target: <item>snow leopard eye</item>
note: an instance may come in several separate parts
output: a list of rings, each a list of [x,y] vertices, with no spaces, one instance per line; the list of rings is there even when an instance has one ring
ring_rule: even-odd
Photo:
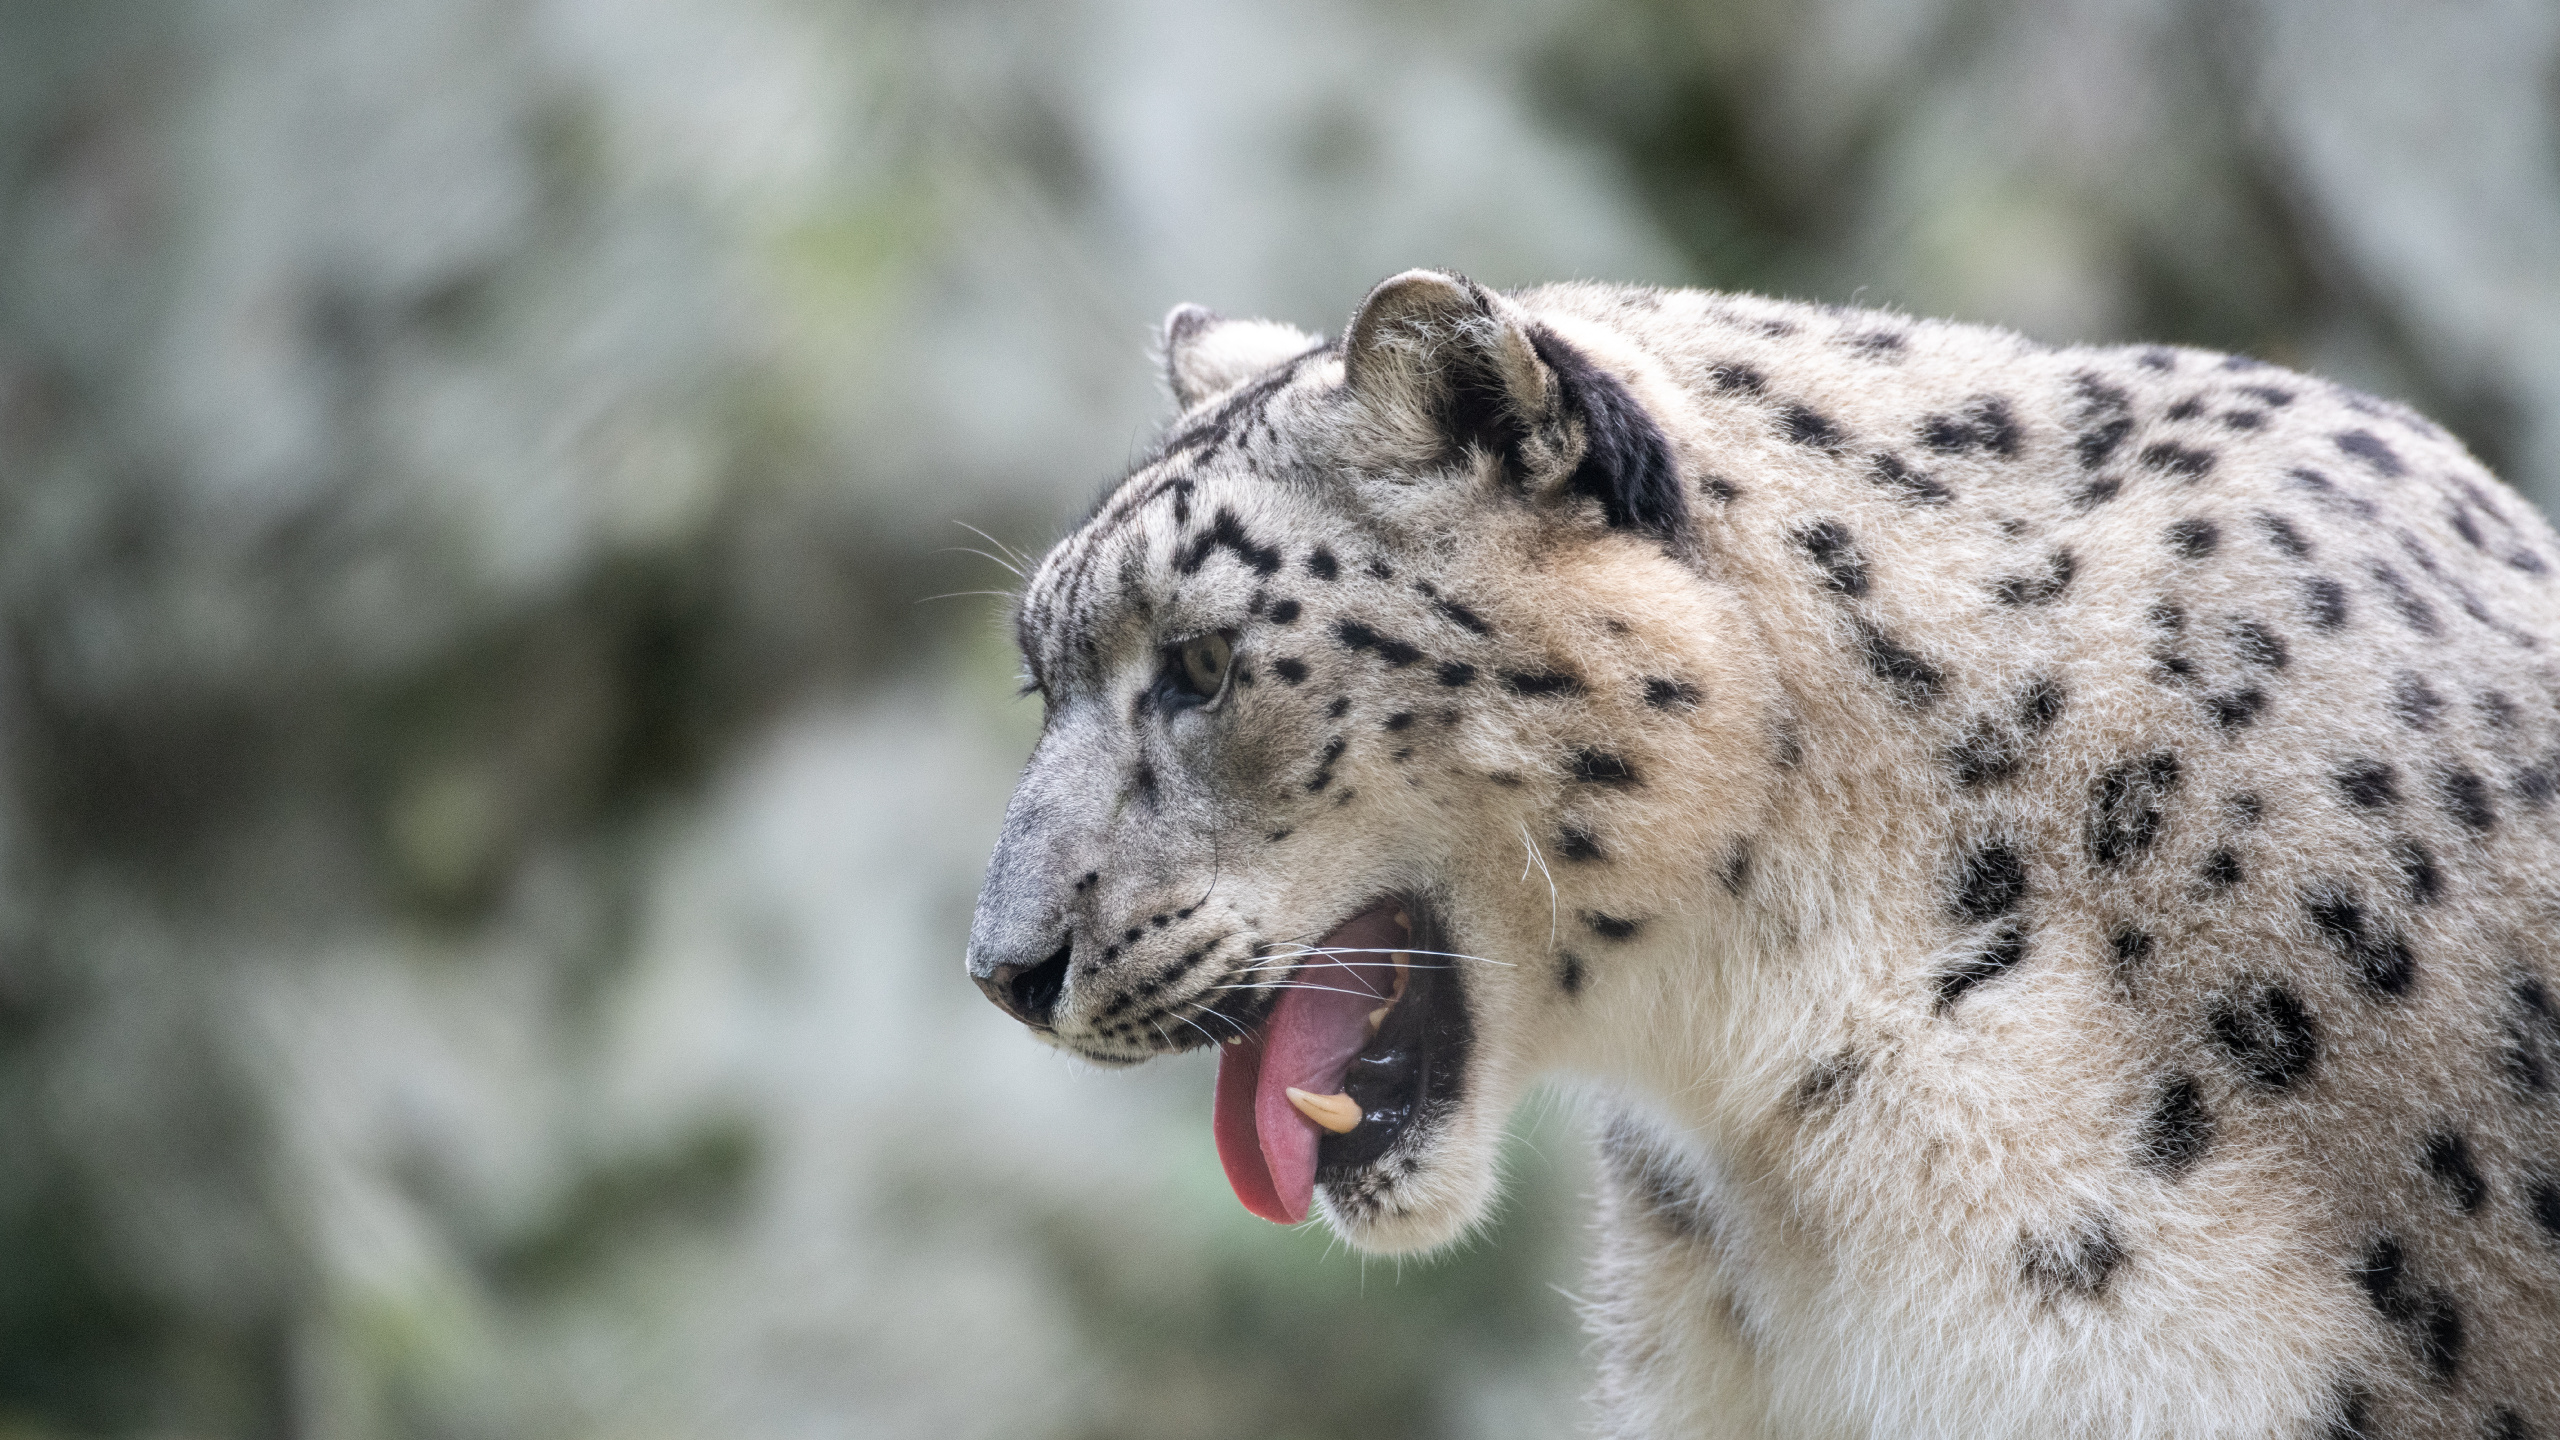
[[[1232,641],[1224,632],[1209,632],[1172,647],[1162,685],[1169,709],[1209,704],[1221,694],[1227,683],[1232,657]]]

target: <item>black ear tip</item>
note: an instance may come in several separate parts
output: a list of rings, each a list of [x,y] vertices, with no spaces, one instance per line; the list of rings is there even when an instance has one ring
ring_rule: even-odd
[[[1203,306],[1191,303],[1184,303],[1176,306],[1168,313],[1163,324],[1163,332],[1168,346],[1177,346],[1187,343],[1221,320],[1219,315]]]
[[[1650,533],[1667,542],[1676,542],[1688,525],[1687,500],[1671,445],[1655,420],[1622,381],[1542,324],[1531,329],[1531,344],[1555,377],[1562,407],[1581,422],[1585,449],[1567,486],[1573,491],[1599,500],[1611,527]]]

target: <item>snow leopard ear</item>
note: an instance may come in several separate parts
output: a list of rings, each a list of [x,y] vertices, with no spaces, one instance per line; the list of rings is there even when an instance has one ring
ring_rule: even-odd
[[[1470,450],[1493,456],[1509,479],[1539,496],[1596,499],[1608,525],[1682,543],[1689,516],[1676,462],[1664,433],[1623,381],[1513,303],[1463,277],[1415,269],[1390,278],[1372,290],[1353,317],[1344,344],[1346,382],[1393,434],[1445,463],[1459,463]]]
[[[1228,320],[1198,305],[1183,304],[1170,311],[1162,326],[1162,349],[1167,383],[1179,408],[1185,411],[1317,346],[1321,340],[1284,323],[1262,320]]]

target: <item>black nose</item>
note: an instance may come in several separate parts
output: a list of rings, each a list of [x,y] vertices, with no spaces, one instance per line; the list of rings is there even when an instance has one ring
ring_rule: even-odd
[[[979,987],[997,1006],[1028,1026],[1048,1029],[1066,982],[1073,942],[1063,942],[1048,958],[1034,965],[1000,964],[985,976],[974,977]]]

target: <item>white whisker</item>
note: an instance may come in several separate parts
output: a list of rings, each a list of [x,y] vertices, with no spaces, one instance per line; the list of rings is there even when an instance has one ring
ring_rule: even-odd
[[[985,540],[1014,561],[1024,564],[1030,563],[1030,557],[976,526],[964,521],[954,522]]]
[[[1259,984],[1215,984],[1204,988],[1208,990],[1229,991],[1303,990],[1338,994],[1386,1003],[1389,997],[1370,992],[1304,983],[1283,982]]]
[[[1556,949],[1556,933],[1558,925],[1558,899],[1554,879],[1524,821],[1520,829],[1529,858],[1545,877],[1550,894],[1550,954]],[[1525,881],[1528,869],[1524,866],[1521,880]]]

